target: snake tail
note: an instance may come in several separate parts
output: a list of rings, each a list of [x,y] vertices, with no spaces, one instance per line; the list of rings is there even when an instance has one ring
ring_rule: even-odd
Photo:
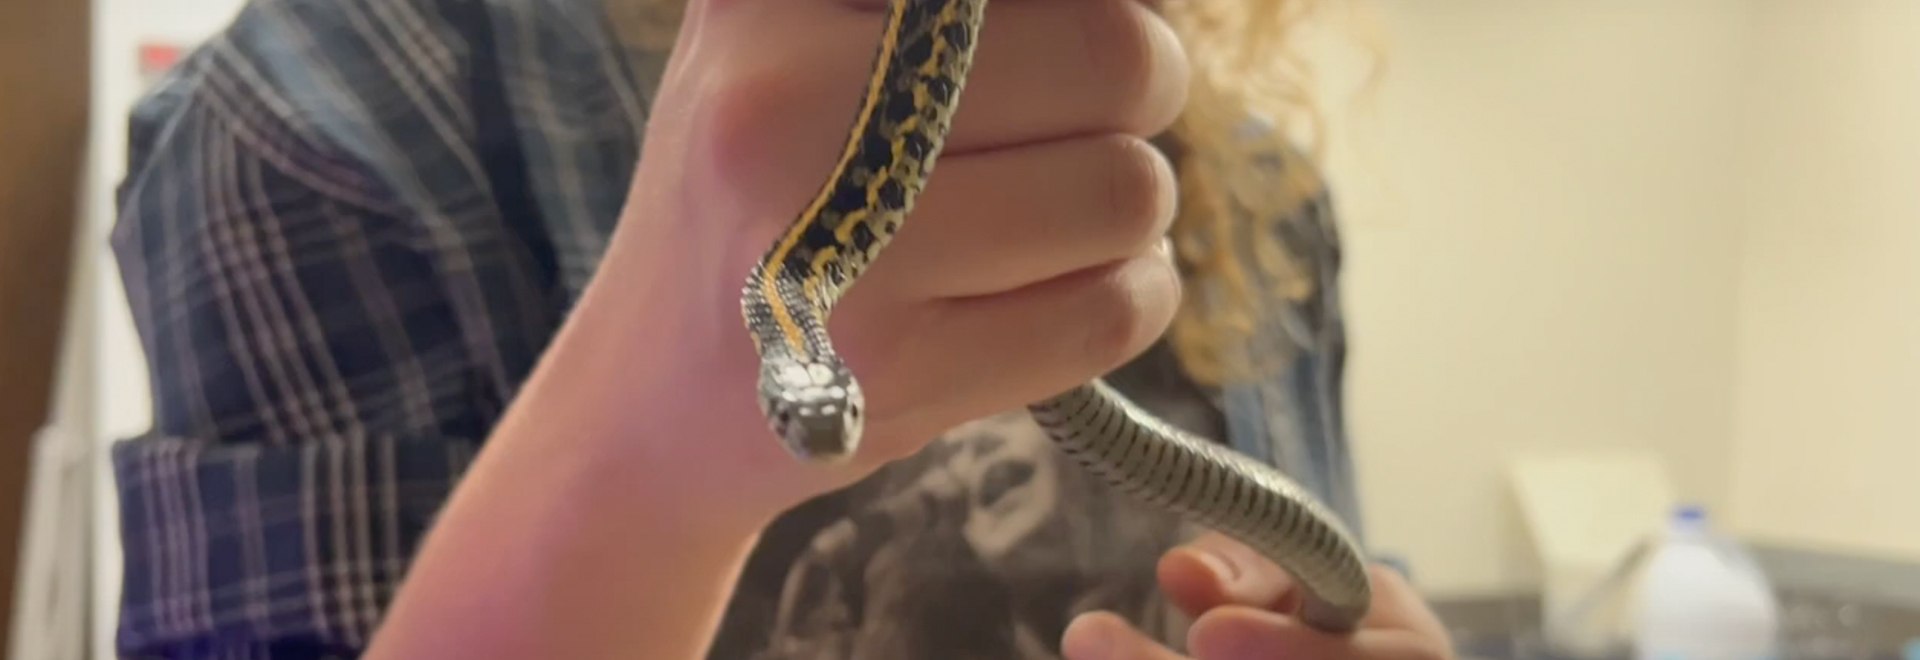
[[[742,295],[743,315],[762,359],[758,401],[773,430],[791,454],[805,461],[843,462],[857,451],[864,423],[864,396],[857,380],[834,349],[824,327],[835,304],[895,236],[935,168],[971,67],[986,0],[895,0],[890,3],[881,44],[849,138],[832,176],[750,274]]]

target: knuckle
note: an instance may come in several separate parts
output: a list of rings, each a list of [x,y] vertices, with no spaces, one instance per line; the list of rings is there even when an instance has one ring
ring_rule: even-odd
[[[1115,227],[1125,238],[1124,244],[1131,254],[1150,247],[1164,235],[1175,212],[1173,167],[1164,154],[1145,140],[1129,136],[1118,136],[1105,146],[1110,152],[1105,159],[1109,169],[1109,216],[1119,225]]]
[[[789,114],[784,111],[785,101],[803,92],[793,77],[778,71],[749,71],[732,72],[716,78],[702,95],[699,105],[693,112],[699,117],[689,138],[696,158],[704,161],[703,172],[722,188],[741,187],[758,190],[779,170],[779,162],[790,154],[782,153],[783,142],[779,137],[788,131]]]
[[[1092,365],[1104,370],[1126,361],[1134,351],[1137,340],[1135,328],[1139,326],[1140,310],[1122,303],[1106,306],[1100,323],[1091,324],[1087,335],[1085,355]]]
[[[1154,87],[1156,48],[1152,38],[1147,10],[1135,2],[1085,2],[1086,14],[1082,24],[1089,71],[1103,94],[1109,95],[1119,108],[1142,103]]]
[[[1104,369],[1111,368],[1132,358],[1157,339],[1171,320],[1178,295],[1177,277],[1173,273],[1172,265],[1164,256],[1151,254],[1134,258],[1118,266],[1094,285],[1097,311],[1087,324],[1086,357]]]
[[[756,81],[757,76],[741,76],[716,85],[706,96],[699,127],[693,137],[696,153],[703,153],[716,167],[721,180],[735,180],[745,164],[764,156],[760,135],[771,114],[770,91]]]

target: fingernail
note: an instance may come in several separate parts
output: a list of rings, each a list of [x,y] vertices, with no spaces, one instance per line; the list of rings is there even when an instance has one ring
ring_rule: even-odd
[[[1211,550],[1199,550],[1196,554],[1200,560],[1224,582],[1232,581],[1238,578],[1239,572],[1235,563],[1223,555]]]
[[[1103,660],[1110,657],[1115,643],[1113,630],[1108,626],[1101,625],[1094,616],[1083,615],[1072,620],[1063,635],[1062,654],[1073,660]]]

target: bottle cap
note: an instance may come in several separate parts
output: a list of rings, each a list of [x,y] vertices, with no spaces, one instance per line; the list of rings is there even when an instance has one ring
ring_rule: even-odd
[[[1706,533],[1709,528],[1706,509],[1701,505],[1688,503],[1676,506],[1672,511],[1669,523],[1669,528],[1676,532],[1689,535]]]

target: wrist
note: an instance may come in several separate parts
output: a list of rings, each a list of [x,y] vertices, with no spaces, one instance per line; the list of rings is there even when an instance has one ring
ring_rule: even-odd
[[[585,296],[514,403],[496,441],[510,443],[525,441],[541,446],[534,451],[565,453],[575,458],[575,476],[636,507],[667,507],[713,522],[716,529],[753,534],[789,507],[832,486],[814,467],[797,463],[778,445],[753,399],[754,357],[746,338],[723,328],[695,327],[697,319],[714,315],[662,313],[679,306],[648,301],[643,293],[674,290],[624,275],[611,280],[636,283]]]

